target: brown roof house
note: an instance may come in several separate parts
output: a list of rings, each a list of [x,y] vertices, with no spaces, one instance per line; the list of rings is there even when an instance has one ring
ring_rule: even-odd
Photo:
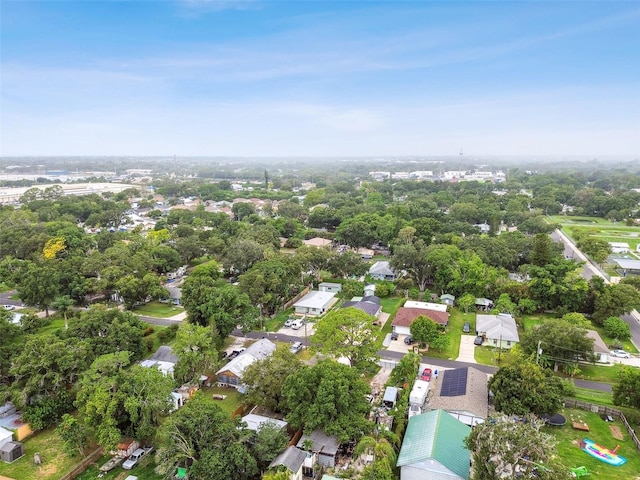
[[[397,312],[392,323],[393,331],[403,335],[410,335],[410,327],[414,320],[419,316],[425,316],[437,323],[444,326],[448,326],[449,314],[445,311],[439,311],[421,308],[414,308],[400,307]]]

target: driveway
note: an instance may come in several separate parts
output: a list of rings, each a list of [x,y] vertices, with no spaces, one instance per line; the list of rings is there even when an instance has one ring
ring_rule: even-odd
[[[311,336],[315,333],[315,323],[306,322],[303,326],[297,330],[289,327],[282,327],[277,333],[285,336],[303,338]]]
[[[477,363],[474,357],[474,353],[475,349],[474,341],[476,337],[472,335],[462,335],[460,345],[459,355],[456,361],[470,363],[475,364]]]

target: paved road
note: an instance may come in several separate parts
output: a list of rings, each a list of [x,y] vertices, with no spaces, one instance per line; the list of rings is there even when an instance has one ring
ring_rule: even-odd
[[[13,290],[9,291],[0,293],[0,304],[13,305],[17,307],[24,307],[24,305],[21,301],[12,299],[10,298],[11,296],[17,294],[16,290]]]
[[[577,261],[581,261],[586,262],[580,275],[588,281],[594,276],[599,276],[604,279],[606,285],[609,283],[608,279],[596,268],[590,262],[569,240],[562,232],[556,230],[550,235],[554,241],[563,242],[565,247],[564,255],[568,258],[572,258]],[[631,314],[620,317],[630,325],[632,337],[631,341],[640,351],[640,314],[634,310]]]
[[[485,365],[434,358],[425,356],[420,360],[424,363],[446,368],[453,368],[472,367],[489,374],[493,374],[497,371],[496,367]],[[232,335],[240,337],[255,339],[268,338],[284,342],[290,342],[301,341],[305,345],[309,344],[308,340],[298,337],[279,334],[275,334],[272,332],[249,332],[244,336],[240,330],[235,330]],[[611,392],[612,388],[610,384],[576,379],[574,382],[576,386],[600,391]],[[380,350],[378,353],[381,358],[387,360],[400,361],[406,353],[386,350]]]
[[[140,319],[145,322],[150,324],[162,326],[169,326],[175,324],[180,324],[182,320],[174,320],[170,318],[161,318],[145,316],[139,316]]]

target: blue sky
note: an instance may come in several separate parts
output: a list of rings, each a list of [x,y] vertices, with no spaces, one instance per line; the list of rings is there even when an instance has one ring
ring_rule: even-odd
[[[163,155],[266,156],[455,155],[462,147],[468,155],[617,155],[638,159],[640,153],[640,2],[500,2],[388,2],[184,0],[146,1],[0,1],[0,155]]]

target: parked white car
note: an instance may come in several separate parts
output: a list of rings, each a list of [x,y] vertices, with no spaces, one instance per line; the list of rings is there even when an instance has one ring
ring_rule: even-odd
[[[123,469],[129,470],[136,466],[140,461],[143,456],[152,449],[147,449],[137,448],[122,465]]]
[[[17,308],[13,305],[6,304],[1,306],[6,310],[11,311],[16,309]]]
[[[292,344],[290,348],[290,352],[295,354],[301,351],[303,347],[303,346],[301,342],[296,342]]]
[[[626,359],[630,358],[630,354],[627,352],[623,350],[614,350],[610,352],[610,355],[613,357],[622,358],[626,358]]]

